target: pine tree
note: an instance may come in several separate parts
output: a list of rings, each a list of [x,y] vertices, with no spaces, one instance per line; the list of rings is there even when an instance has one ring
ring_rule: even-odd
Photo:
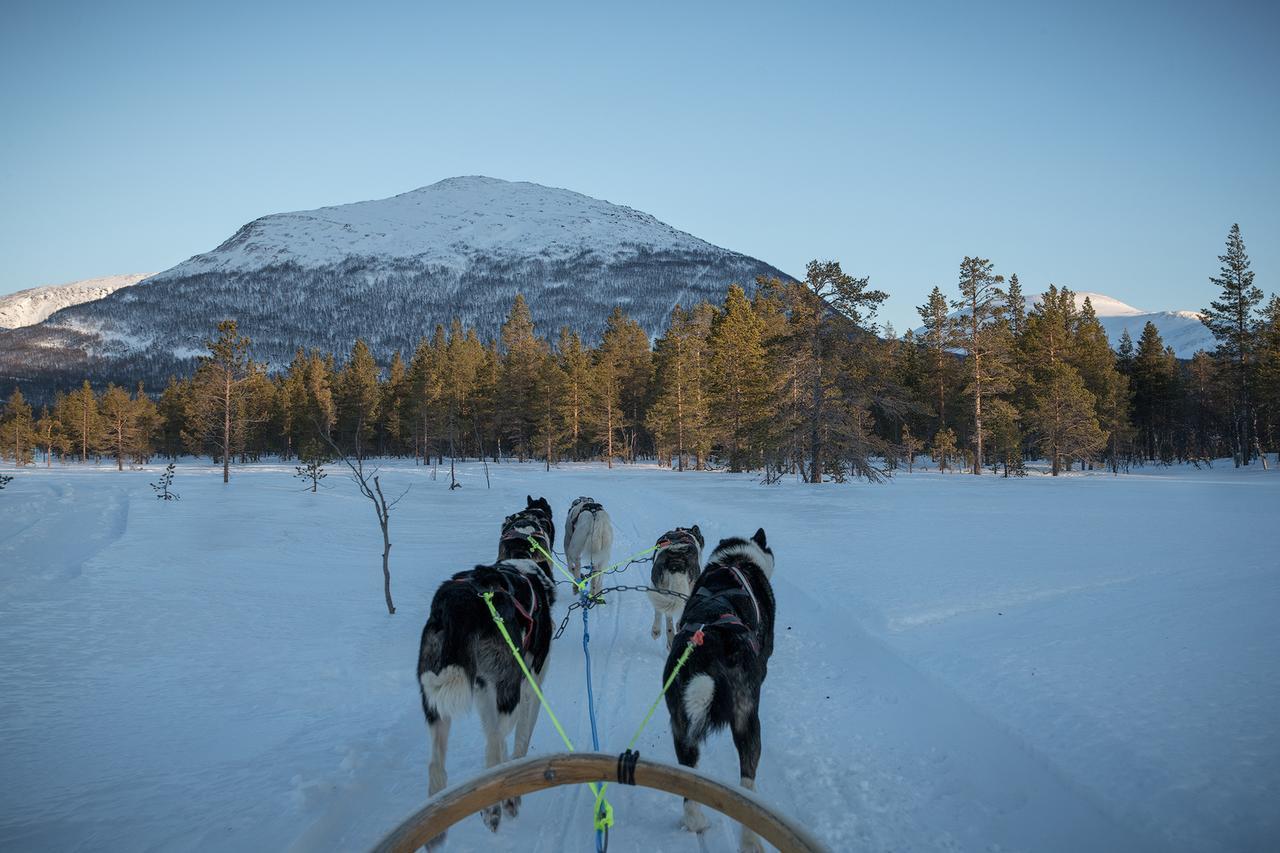
[[[1015,339],[1020,338],[1024,334],[1026,325],[1026,304],[1017,273],[1010,275],[1006,301],[1008,311],[1007,316],[1011,333]]]
[[[936,420],[935,429],[943,429],[946,424],[946,408],[947,392],[951,384],[954,361],[950,351],[954,343],[955,331],[949,314],[947,299],[936,285],[931,292],[927,303],[917,308],[925,328],[919,339],[919,343],[924,352],[923,365],[927,383],[933,389],[931,398]]]
[[[568,327],[562,327],[556,349],[559,365],[565,379],[561,416],[565,424],[569,450],[573,457],[580,458],[583,453],[583,438],[588,418],[588,400],[591,381],[591,354],[584,348],[578,333],[570,331]]]
[[[827,457],[823,445],[827,399],[832,380],[826,371],[830,360],[826,354],[834,338],[856,333],[864,324],[874,333],[873,318],[888,295],[882,291],[869,289],[869,277],[856,278],[844,273],[839,262],[811,260],[807,265],[805,279],[799,288],[792,288],[791,311],[794,334],[799,345],[804,347],[809,358],[806,379],[809,387],[807,416],[809,436],[809,483],[822,483],[824,461]]]
[[[1264,309],[1256,332],[1257,346],[1257,364],[1255,380],[1257,406],[1261,416],[1256,433],[1261,441],[1274,451],[1280,449],[1277,443],[1277,434],[1280,430],[1280,295],[1273,294]],[[1267,463],[1264,455],[1263,464]]]
[[[1086,296],[1076,322],[1072,343],[1070,361],[1079,373],[1086,388],[1095,397],[1095,415],[1101,429],[1110,437],[1106,458],[1113,472],[1118,470],[1119,446],[1129,437],[1129,386],[1127,378],[1116,367],[1116,354],[1112,351],[1106,331],[1098,320],[1090,299]]]
[[[1144,459],[1172,461],[1172,436],[1177,365],[1171,351],[1167,350],[1156,326],[1149,321],[1145,324],[1133,363],[1132,373],[1133,393],[1133,419],[1138,432],[1138,438]]]
[[[710,361],[708,369],[708,389],[711,400],[710,410],[713,423],[722,443],[727,446],[731,471],[745,470],[758,459],[760,431],[766,416],[766,386],[764,382],[765,352],[761,338],[762,326],[740,286],[732,284],[726,297],[723,311],[712,325],[710,341]]]
[[[97,399],[87,379],[80,388],[67,394],[62,400],[61,409],[55,409],[58,418],[64,426],[64,431],[69,437],[73,447],[79,450],[82,463],[87,461],[90,448],[96,449],[102,432],[102,423]]]
[[[32,452],[35,441],[35,433],[31,407],[26,402],[19,388],[15,387],[4,408],[3,415],[0,419],[0,434],[16,465],[24,465],[32,462]]]
[[[384,455],[390,452],[399,453],[402,449],[405,430],[403,415],[403,404],[408,394],[407,381],[407,369],[399,351],[395,351],[387,370],[387,378],[380,388],[380,397],[378,408],[380,419],[381,453]]]
[[[249,355],[250,339],[239,334],[235,320],[226,320],[218,324],[218,337],[205,342],[210,354],[202,357],[192,384],[189,419],[192,427],[190,434],[201,444],[212,444],[223,465],[223,482],[228,484],[231,458],[237,449],[237,434],[242,433],[245,420],[250,416],[243,405],[246,382],[259,371]]]
[[[144,441],[149,445],[149,436],[140,421],[144,414],[143,408],[124,389],[110,383],[101,400],[101,409],[105,425],[103,438],[104,446],[117,461],[117,469],[122,471],[124,460],[136,456],[140,446]]]
[[[961,263],[959,285],[962,298],[953,302],[952,306],[962,311],[955,341],[966,352],[965,367],[969,378],[965,391],[973,400],[975,458],[971,473],[980,475],[983,462],[983,416],[982,407],[984,394],[1006,393],[1013,388],[1007,362],[1009,357],[1008,337],[1000,331],[1000,323],[1004,315],[1006,294],[1001,287],[1004,278],[993,273],[993,264],[990,260],[966,256]]]
[[[1202,320],[1219,342],[1214,355],[1229,372],[1235,396],[1232,424],[1233,456],[1237,467],[1248,464],[1255,450],[1249,389],[1256,342],[1254,332],[1256,319],[1253,313],[1265,294],[1253,284],[1254,277],[1238,224],[1233,224],[1228,235],[1226,253],[1218,257],[1221,263],[1220,275],[1209,280],[1220,289],[1219,298],[1211,302],[1209,307],[1202,310]]]
[[[532,440],[537,421],[538,401],[536,395],[539,376],[548,349],[546,343],[536,335],[529,309],[522,295],[517,294],[510,313],[501,330],[502,361],[501,374],[501,389],[504,400],[503,413],[506,435],[521,462],[533,454]]]
[[[1094,458],[1106,444],[1107,436],[1098,424],[1095,413],[1095,400],[1086,388],[1078,373],[1066,363],[1057,363],[1049,372],[1047,379],[1038,390],[1030,416],[1033,431],[1037,435],[1042,453],[1050,460],[1052,476],[1058,476],[1064,463],[1075,459],[1086,460]]]
[[[1116,361],[1116,367],[1124,377],[1131,377],[1133,372],[1135,353],[1134,344],[1127,328],[1122,331],[1117,350]]]
[[[948,467],[949,461],[955,457],[957,449],[955,432],[950,428],[942,428],[935,433],[931,443],[931,458],[939,465],[939,471],[945,473]]]
[[[34,426],[36,444],[43,449],[45,457],[46,467],[51,467],[51,462],[55,452],[61,453],[65,452],[68,445],[63,430],[62,422],[55,416],[50,413],[47,407],[42,407],[40,418],[36,422]]]
[[[350,357],[339,375],[334,394],[339,434],[348,438],[355,458],[364,458],[369,443],[376,432],[381,395],[379,384],[379,369],[367,345],[361,338],[354,343]]]
[[[610,362],[617,382],[617,402],[621,417],[619,425],[625,457],[628,461],[634,461],[637,446],[643,435],[644,415],[652,382],[653,360],[649,340],[642,327],[623,312],[620,307],[615,307],[607,319],[601,342],[601,355]]]

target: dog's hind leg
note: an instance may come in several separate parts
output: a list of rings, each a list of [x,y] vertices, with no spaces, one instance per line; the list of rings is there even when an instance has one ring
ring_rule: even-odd
[[[673,644],[675,631],[673,619],[669,614],[665,618],[666,646],[669,652]]]
[[[651,631],[651,635],[654,640],[658,639],[661,633],[662,627],[663,613],[656,608],[655,607],[653,625]]]
[[[432,744],[432,754],[429,766],[429,796],[433,796],[447,786],[447,775],[445,765],[451,722],[450,717],[441,717],[431,707],[426,707],[427,722]],[[435,851],[443,845],[446,839],[446,832],[429,840],[426,846],[429,851]]]
[[[520,700],[515,712],[515,735],[512,759],[520,759],[527,755],[532,734],[540,709],[540,703],[528,682],[523,682]],[[518,813],[522,798],[517,796],[504,801],[503,806],[509,816],[515,817]],[[540,688],[545,676],[549,660],[544,660],[542,670],[534,675]]]
[[[734,743],[739,755],[741,784],[744,788],[754,791],[756,774],[761,751],[761,730],[757,707],[753,707],[748,714],[743,715],[733,721],[732,732]],[[740,853],[762,853],[763,848],[759,839],[753,832],[743,825],[739,847]]]
[[[506,748],[506,737],[510,732],[515,719],[513,713],[501,713],[499,695],[493,686],[488,686],[479,700],[477,706],[486,742],[485,757],[485,768],[491,768],[505,761],[507,757]],[[481,811],[482,820],[490,830],[496,832],[501,821],[501,804],[496,803]]]
[[[697,744],[686,744],[684,726],[680,725],[673,718],[673,738],[678,762],[685,767],[697,768],[700,751]],[[695,801],[686,798],[683,802],[683,813],[682,824],[685,829],[691,832],[700,833],[708,829],[710,824],[700,804]]]

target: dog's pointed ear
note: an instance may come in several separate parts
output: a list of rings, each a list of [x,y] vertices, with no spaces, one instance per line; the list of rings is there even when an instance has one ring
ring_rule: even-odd
[[[767,547],[766,536],[765,531],[760,527],[752,537],[752,539],[759,547],[763,549]]]
[[[527,495],[527,506],[532,508],[535,504],[535,502],[531,495]]]

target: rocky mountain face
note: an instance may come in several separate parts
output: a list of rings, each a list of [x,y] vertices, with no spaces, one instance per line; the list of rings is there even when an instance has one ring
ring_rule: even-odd
[[[673,305],[720,300],[731,282],[750,287],[758,275],[789,277],[760,260],[709,244],[641,212],[567,190],[481,177],[453,178],[391,198],[263,217],[247,224],[217,248],[96,301],[64,308],[35,326],[0,332],[0,377],[46,383],[143,379],[153,387],[172,373],[187,373],[219,321],[232,317],[253,341],[254,357],[280,368],[300,346],[344,353],[362,336],[380,358],[411,350],[420,337],[456,317],[485,336],[496,335],[517,293],[524,293],[539,332],[554,335],[562,324],[596,340],[612,307],[621,306],[653,336],[662,333]]]
[[[151,273],[117,275],[78,281],[66,284],[35,287],[0,296],[0,329],[10,329],[34,325],[41,322],[59,310],[103,298],[120,289],[131,286],[151,275]]]

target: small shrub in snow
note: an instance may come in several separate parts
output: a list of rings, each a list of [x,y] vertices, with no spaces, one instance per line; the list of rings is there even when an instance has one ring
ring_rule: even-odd
[[[4,488],[13,478],[12,476],[4,475],[0,475],[0,490],[3,490]]]
[[[175,500],[179,500],[179,495],[171,490],[172,483],[175,472],[175,463],[170,463],[162,474],[157,482],[149,484],[155,490],[157,499],[165,501]]]

